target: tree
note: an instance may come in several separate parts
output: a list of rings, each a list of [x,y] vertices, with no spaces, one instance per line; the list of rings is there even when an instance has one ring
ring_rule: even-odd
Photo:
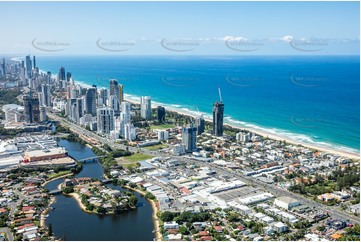
[[[173,221],[173,220],[175,216],[176,215],[171,212],[167,211],[166,211],[162,213],[160,219],[161,217],[161,220],[165,222],[169,222]]]
[[[122,186],[124,186],[129,182],[126,180],[122,179],[118,181],[118,184]]]
[[[181,233],[183,235],[189,235],[189,232],[186,227],[182,226],[180,226],[179,229],[179,233]]]
[[[148,192],[147,192],[145,196],[146,199],[153,200],[155,199],[155,197],[152,193]]]
[[[129,186],[132,188],[134,188],[138,186],[134,183],[129,183]]]
[[[238,222],[240,220],[239,215],[238,215],[235,213],[231,213],[228,218],[228,221],[231,222]]]
[[[74,190],[73,186],[69,186],[71,187],[65,187],[63,190],[64,193],[67,194],[74,192]]]
[[[131,195],[133,196],[130,196],[129,200],[129,204],[133,207],[135,207],[137,205],[138,199],[135,195]]]
[[[92,204],[87,204],[89,205],[85,208],[89,211],[93,211],[94,207],[94,205]]]
[[[97,212],[101,214],[105,214],[106,213],[106,209],[103,207],[98,207],[97,210]]]

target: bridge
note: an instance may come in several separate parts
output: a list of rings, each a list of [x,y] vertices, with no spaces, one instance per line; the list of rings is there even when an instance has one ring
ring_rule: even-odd
[[[114,180],[112,179],[104,179],[100,181],[102,182],[101,183],[105,184],[110,183]]]
[[[49,194],[54,195],[61,194],[62,192],[62,190],[61,189],[57,189],[55,190],[49,191]]]
[[[78,161],[79,162],[84,163],[88,163],[100,161],[98,160],[101,158],[106,156],[93,156],[95,157],[90,157],[78,160],[72,157],[74,159]]]

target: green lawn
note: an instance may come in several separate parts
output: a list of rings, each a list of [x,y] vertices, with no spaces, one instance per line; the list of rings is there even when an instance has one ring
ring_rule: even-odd
[[[136,162],[148,159],[155,157],[154,156],[146,154],[138,153],[136,153],[130,156],[124,157],[123,156],[124,160],[131,162]]]
[[[150,128],[151,130],[156,129],[163,129],[174,128],[175,126],[176,125],[168,124],[160,124],[162,125],[158,125],[150,126]]]
[[[64,175],[69,174],[72,172],[69,170],[65,170],[67,171],[60,171],[60,172],[48,175],[49,180],[50,179],[53,179],[57,177],[63,176]]]
[[[157,145],[145,147],[144,148],[148,150],[154,151],[166,148],[168,146],[163,144],[159,144]]]

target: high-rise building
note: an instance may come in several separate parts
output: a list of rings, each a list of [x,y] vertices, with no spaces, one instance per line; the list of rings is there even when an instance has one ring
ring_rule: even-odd
[[[124,101],[123,103],[122,101],[121,108],[121,112],[128,114],[130,117],[131,107],[131,103]]]
[[[38,122],[40,121],[39,98],[33,98],[28,95],[24,95],[23,97],[24,109],[24,118],[25,122],[29,123]]]
[[[249,133],[245,134],[247,133],[244,133],[240,132],[236,134],[236,140],[239,142],[243,142],[243,143],[247,142],[251,140],[251,134]]]
[[[51,106],[51,86],[47,84],[42,84],[41,89],[42,87],[42,93],[41,91],[42,95],[42,105],[47,106]]]
[[[25,65],[26,63],[26,69],[27,77],[30,78],[32,77],[32,63],[30,55],[26,56]]]
[[[121,106],[120,119],[120,135],[124,137],[125,137],[126,128],[125,126],[131,123],[131,113],[130,115],[131,108],[131,104],[128,102],[122,102]],[[128,131],[131,132],[131,130]],[[130,136],[130,133],[129,134]]]
[[[151,101],[151,97],[149,96],[142,96],[140,100],[141,116],[143,118],[147,120],[150,120],[152,117]]]
[[[119,100],[118,99],[116,95],[110,95],[109,98],[109,107],[113,109],[116,116],[119,116],[120,108]]]
[[[96,114],[96,88],[92,87],[92,88],[87,89],[85,97],[85,109],[87,114],[92,114],[90,115],[95,116]]]
[[[3,76],[4,81],[6,78],[6,67],[5,58],[3,58],[2,68]]]
[[[203,133],[205,129],[205,121],[203,117],[203,115],[199,116],[196,119],[197,135],[199,135]]]
[[[168,131],[163,130],[159,130],[158,133],[158,140],[168,140],[169,136],[169,135]]]
[[[52,80],[51,77],[51,72],[49,71],[47,71],[47,74],[46,81],[49,85],[50,84]]]
[[[44,93],[40,92],[38,93],[39,105],[40,106],[44,106],[44,101],[43,94]]]
[[[115,95],[118,99],[119,102],[119,87],[118,83],[116,79],[111,79],[109,80],[110,86],[110,93],[108,94],[113,95]]]
[[[122,86],[120,83],[119,88],[119,103],[121,104],[124,100],[124,99],[123,84]]]
[[[59,82],[61,80],[66,80],[65,72],[65,68],[63,67],[62,66],[59,70],[58,74],[58,78]]]
[[[158,106],[157,109],[157,119],[159,123],[164,123],[165,121],[165,108],[161,106]]]
[[[105,134],[109,134],[110,132],[110,131],[114,130],[114,110],[110,108],[106,107],[107,108],[98,108],[97,111],[97,132],[100,133]]]
[[[77,98],[78,96],[78,92],[79,92],[77,88],[76,90],[76,88],[72,86],[70,90],[70,98]]]
[[[36,67],[36,58],[37,57],[33,56],[33,69],[36,69],[37,65]]]
[[[78,119],[79,119],[84,116],[84,99],[82,98],[77,98],[76,105],[77,109],[77,113]]]
[[[107,105],[108,95],[108,90],[105,88],[101,88],[99,91],[98,106],[103,106],[101,105],[105,106]]]
[[[223,102],[215,102],[213,106],[213,135],[218,136],[223,136],[223,120],[224,110],[224,106]]]
[[[195,127],[193,127],[193,122],[190,127],[183,127],[182,130],[182,144],[185,145],[186,152],[192,152],[196,150],[196,142],[197,128]]]
[[[136,138],[136,134],[135,129],[133,125],[129,123],[124,126],[124,139],[131,141],[135,139]]]
[[[40,112],[39,110],[40,114],[40,122],[43,122],[47,120],[46,111],[46,107],[44,106],[40,106]]]
[[[67,72],[66,75],[66,79],[68,83],[69,83],[72,76],[71,72]]]
[[[77,103],[77,99],[73,98],[67,101],[67,106],[68,112],[67,112],[70,117],[71,120],[75,122],[76,122],[80,121],[78,120]]]

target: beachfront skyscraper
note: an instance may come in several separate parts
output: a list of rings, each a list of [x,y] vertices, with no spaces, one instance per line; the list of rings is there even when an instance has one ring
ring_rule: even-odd
[[[124,100],[123,85],[120,84],[119,87],[119,103],[121,104]]]
[[[85,100],[86,103],[85,108],[87,114],[91,114],[93,116],[97,115],[96,114],[96,88],[94,87],[87,89]]]
[[[36,67],[36,58],[37,57],[33,56],[33,69],[36,69],[37,65]]]
[[[72,76],[71,72],[67,72],[66,75],[66,79],[68,83],[69,83]]]
[[[66,80],[65,72],[65,68],[63,67],[62,66],[59,70],[58,74],[58,78],[59,82],[61,80]]]
[[[165,121],[165,108],[161,106],[158,106],[157,109],[157,119],[159,123],[164,123]]]
[[[196,150],[196,142],[197,128],[195,127],[193,127],[193,122],[190,127],[186,127],[182,128],[182,144],[186,146],[185,147],[186,152],[192,152]]]
[[[218,136],[223,136],[223,121],[224,109],[224,105],[222,101],[220,102],[215,102],[213,106],[213,135]]]
[[[110,79],[109,83],[110,85],[110,95],[114,95],[117,96],[119,102],[119,87],[118,83],[116,79]]]
[[[143,118],[147,120],[150,120],[152,116],[151,103],[151,97],[149,96],[142,96],[140,100],[141,116]]]
[[[26,62],[25,60],[26,68],[27,77],[30,78],[32,77],[32,64],[30,55],[29,55],[27,56],[26,57]]]

